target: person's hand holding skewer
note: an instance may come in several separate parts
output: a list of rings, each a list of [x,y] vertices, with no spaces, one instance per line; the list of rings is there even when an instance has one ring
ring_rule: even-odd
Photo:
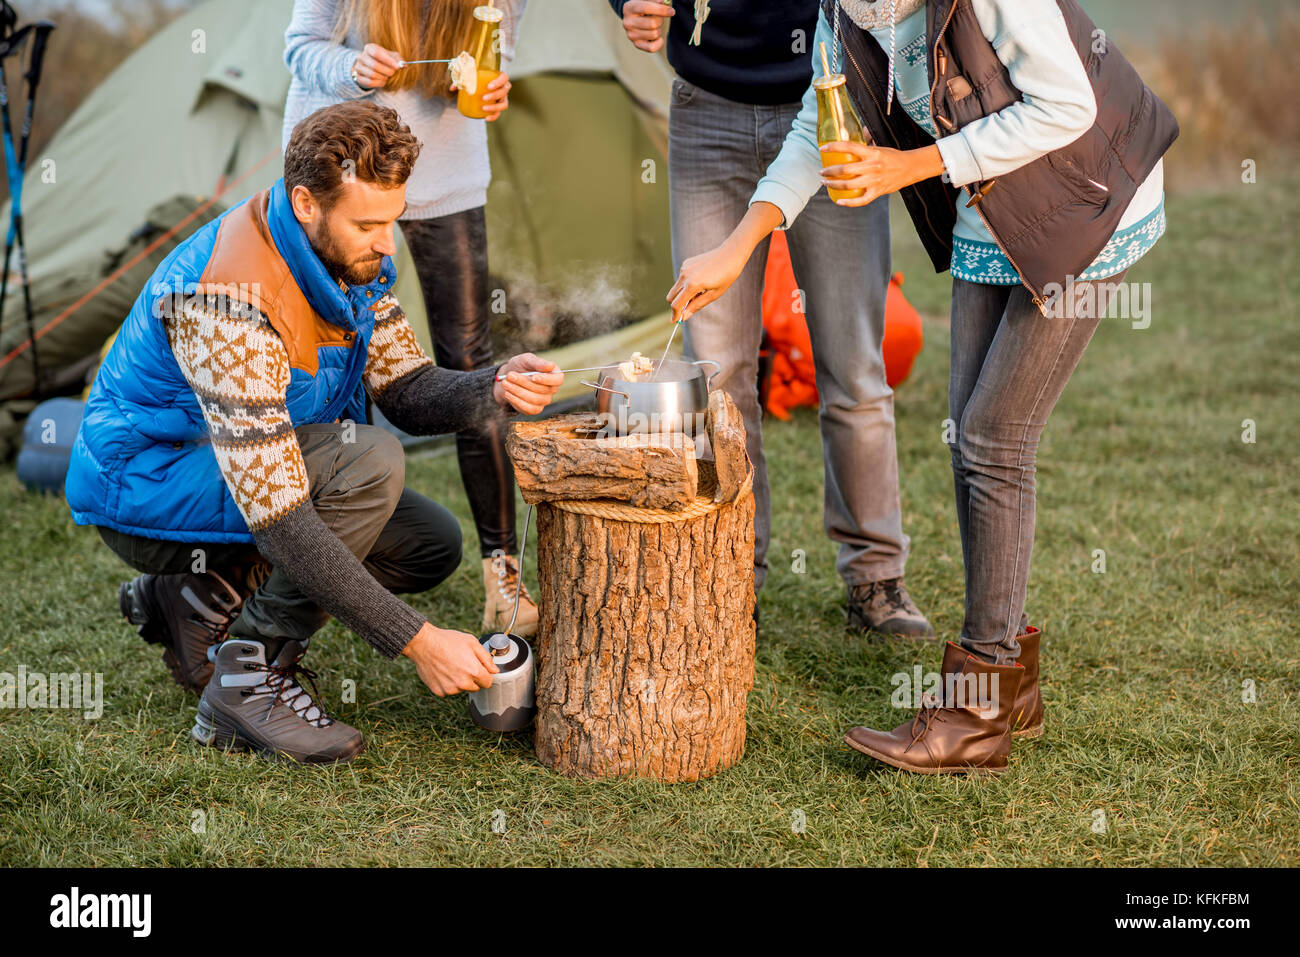
[[[687,320],[695,313],[722,296],[741,274],[758,244],[783,222],[783,215],[777,206],[765,201],[759,201],[752,204],[743,218],[726,240],[713,249],[687,259],[682,264],[675,282],[665,297],[671,306],[673,319],[679,322]]]
[[[666,297],[671,306],[674,320],[678,322],[687,320],[696,312],[722,296],[740,275],[749,258],[750,252],[725,242],[714,249],[683,261],[678,277]]]
[[[374,43],[366,43],[353,68],[353,76],[358,86],[368,89],[382,88],[404,64],[399,54]]]
[[[555,363],[541,358],[531,353],[524,353],[510,359],[499,367],[493,393],[497,402],[503,404],[508,403],[521,413],[528,415],[538,415],[553,399],[564,380],[564,375]]]

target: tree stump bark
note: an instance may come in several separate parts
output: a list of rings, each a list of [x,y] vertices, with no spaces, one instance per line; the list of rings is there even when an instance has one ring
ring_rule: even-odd
[[[716,503],[709,487],[681,512],[637,508],[613,502],[552,502],[537,505],[540,608],[535,746],[541,762],[567,775],[585,777],[639,776],[674,782],[698,780],[735,763],[744,752],[746,695],[752,689],[755,642],[753,611],[754,502],[751,476],[733,502]]]
[[[601,420],[593,413],[576,413],[539,420],[511,422],[506,444],[522,496],[527,504],[561,500],[616,499],[647,508],[683,509],[697,495],[698,477],[694,442],[681,433],[657,433],[610,437],[594,437]]]
[[[708,403],[707,428],[714,458],[713,467],[717,488],[713,499],[717,502],[730,502],[737,497],[746,479],[749,465],[746,449],[746,436],[742,415],[726,390],[718,389],[710,393]]]

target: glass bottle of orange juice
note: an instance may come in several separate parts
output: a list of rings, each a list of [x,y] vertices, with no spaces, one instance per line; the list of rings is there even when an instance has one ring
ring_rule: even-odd
[[[483,108],[483,96],[489,83],[500,74],[500,27],[504,12],[495,6],[481,5],[473,8],[471,24],[466,49],[474,59],[476,66],[475,87],[469,92],[463,83],[458,85],[457,107],[462,114],[471,118],[485,118],[486,114]]]
[[[819,75],[813,82],[818,107],[817,138],[819,145],[834,142],[868,142],[862,123],[848,95],[843,73]],[[823,168],[857,160],[851,153],[837,151],[821,151]],[[828,187],[828,194],[832,200],[861,197],[865,192],[863,188],[837,189]]]

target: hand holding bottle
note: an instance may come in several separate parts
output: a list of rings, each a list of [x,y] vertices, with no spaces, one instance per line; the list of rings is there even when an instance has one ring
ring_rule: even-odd
[[[821,145],[822,154],[836,161],[822,169],[822,184],[842,194],[834,200],[839,205],[849,207],[864,206],[879,198],[944,172],[944,165],[937,145],[906,151],[872,146],[857,142],[837,141]]]
[[[508,94],[511,87],[509,76],[504,72],[500,72],[487,83],[481,99],[482,111],[485,115],[484,119],[489,122],[497,120],[508,107]],[[452,89],[457,90],[453,84]]]

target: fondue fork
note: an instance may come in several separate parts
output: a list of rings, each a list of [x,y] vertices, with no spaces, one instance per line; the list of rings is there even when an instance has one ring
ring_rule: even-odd
[[[593,371],[601,370],[609,366],[598,366],[596,367],[585,367],[566,369],[549,370],[552,372],[559,372],[563,374],[567,374],[572,372]],[[548,372],[543,372],[538,370],[523,372],[518,374],[528,376],[533,376],[543,374],[551,374]],[[505,379],[505,375],[497,375],[495,381],[501,381]]]
[[[679,322],[674,321],[673,326],[668,343],[665,349],[662,357],[651,378],[651,381],[656,381],[658,376],[664,365],[676,333]]]

